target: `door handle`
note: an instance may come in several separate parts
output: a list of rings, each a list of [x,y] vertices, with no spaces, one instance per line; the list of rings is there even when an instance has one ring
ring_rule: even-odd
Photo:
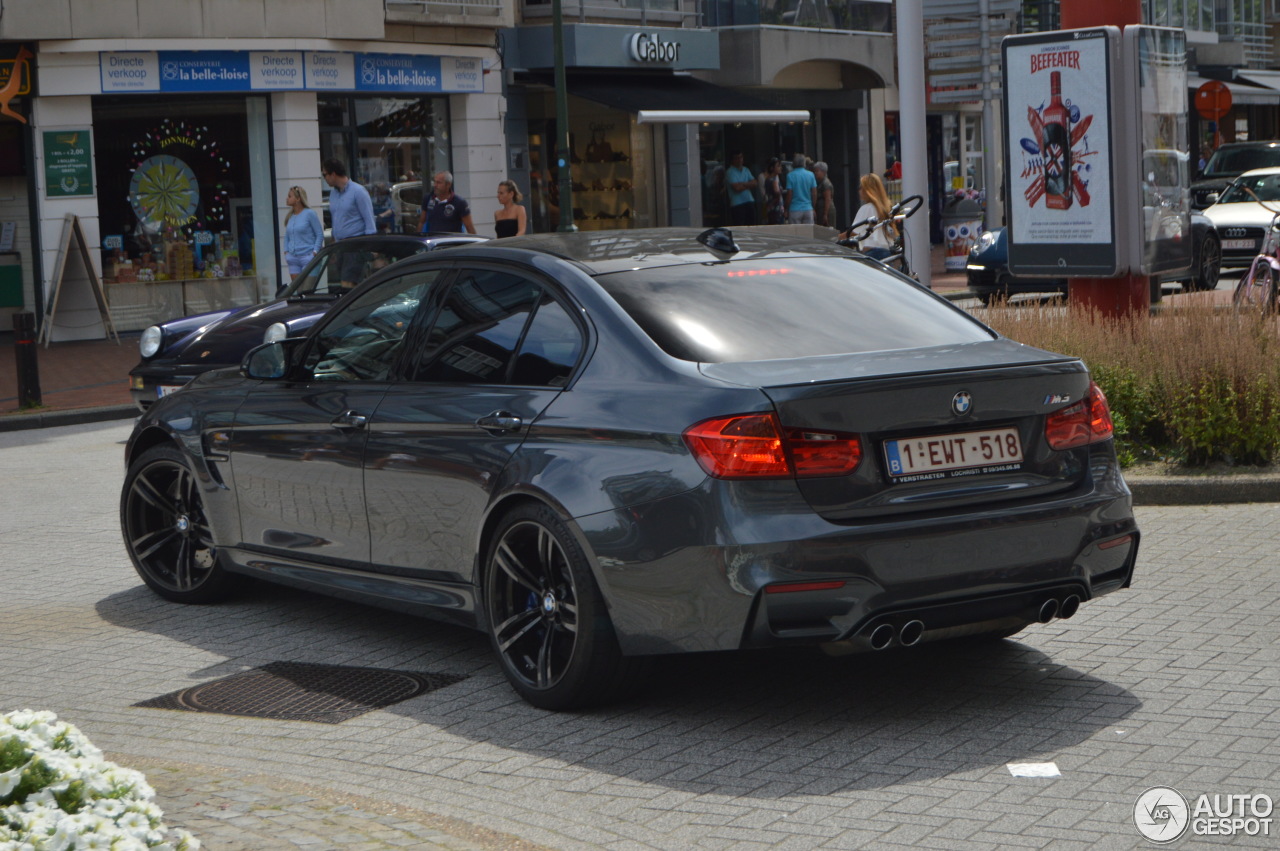
[[[523,425],[523,421],[520,417],[504,411],[497,411],[477,419],[476,425],[486,430],[494,432],[503,432],[517,430]]]
[[[356,429],[362,429],[366,427],[368,418],[353,410],[347,410],[337,416],[331,421],[331,425],[341,430]]]

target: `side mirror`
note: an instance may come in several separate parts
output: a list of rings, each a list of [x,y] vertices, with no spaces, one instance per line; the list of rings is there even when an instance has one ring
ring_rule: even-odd
[[[241,373],[246,377],[259,380],[276,380],[284,378],[290,370],[297,347],[303,342],[303,338],[293,338],[263,344],[249,351],[245,356],[241,365]]]
[[[1211,205],[1217,203],[1219,199],[1219,193],[1215,192],[1211,192],[1206,195],[1205,199],[1208,205]]]

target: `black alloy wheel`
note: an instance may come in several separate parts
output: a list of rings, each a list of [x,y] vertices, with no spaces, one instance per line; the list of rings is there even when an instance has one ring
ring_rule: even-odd
[[[511,685],[527,702],[544,709],[559,710],[579,708],[612,700],[639,683],[635,663],[622,655],[603,600],[580,548],[559,517],[546,506],[527,504],[512,510],[498,525],[487,553],[484,590],[485,615],[491,642]]]
[[[1221,247],[1218,237],[1213,233],[1207,233],[1200,246],[1198,260],[1190,284],[1193,291],[1206,291],[1215,289],[1219,281],[1221,266]]]
[[[205,511],[199,482],[178,450],[169,446],[157,446],[144,452],[127,472],[121,498],[121,526],[127,551],[140,577],[158,595],[168,600],[186,603],[209,603],[224,599],[236,590],[242,580],[221,568]]]

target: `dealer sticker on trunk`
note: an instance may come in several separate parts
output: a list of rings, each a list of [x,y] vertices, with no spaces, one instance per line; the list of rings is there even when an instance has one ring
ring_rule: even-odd
[[[1018,469],[1023,459],[1018,430],[1013,427],[1001,428],[885,441],[884,446],[889,472],[895,481],[902,482],[944,478],[1006,471]]]

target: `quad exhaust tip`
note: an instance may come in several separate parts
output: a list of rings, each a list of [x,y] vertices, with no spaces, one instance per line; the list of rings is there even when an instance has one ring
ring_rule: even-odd
[[[925,629],[923,622],[919,620],[912,620],[903,625],[899,633],[899,640],[903,647],[912,647],[920,641]]]
[[[1057,598],[1049,598],[1042,603],[1039,609],[1037,617],[1040,623],[1046,624],[1053,620],[1059,614],[1060,606]]]
[[[874,650],[883,650],[891,645],[895,634],[894,628],[889,623],[883,623],[872,630],[869,639],[870,646]]]
[[[896,642],[903,647],[911,647],[919,644],[927,627],[920,619],[912,619],[897,627],[887,622],[881,622],[868,633],[863,633],[864,638],[859,639],[872,649],[877,651],[887,649]],[[1068,594],[1060,600],[1055,597],[1047,597],[1033,613],[1039,623],[1046,624],[1057,618],[1068,619],[1076,614],[1082,601],[1078,594]]]

